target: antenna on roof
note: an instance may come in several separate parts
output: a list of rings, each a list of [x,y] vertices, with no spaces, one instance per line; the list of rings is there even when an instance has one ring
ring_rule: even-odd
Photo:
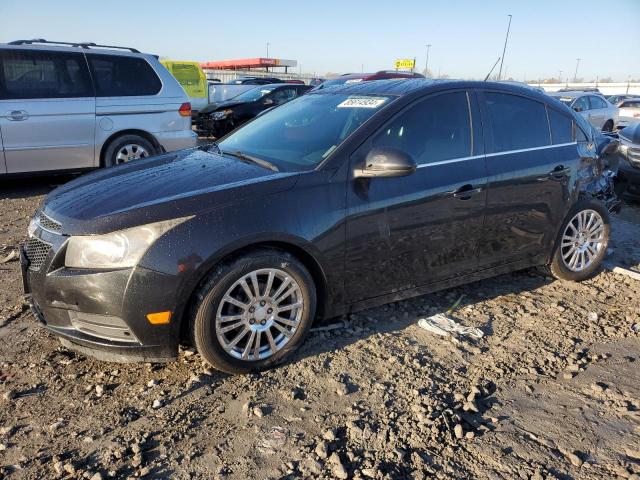
[[[484,79],[484,81],[487,81],[492,72],[495,68],[498,63],[501,59],[501,57],[499,57],[494,64],[491,69],[488,73]]]

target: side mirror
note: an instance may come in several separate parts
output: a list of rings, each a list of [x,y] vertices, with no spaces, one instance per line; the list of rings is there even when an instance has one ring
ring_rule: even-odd
[[[354,178],[391,177],[395,177],[406,176],[414,173],[417,167],[415,160],[407,153],[399,149],[391,147],[375,147],[367,155],[363,166],[354,170]]]
[[[263,101],[263,105],[269,106],[267,105],[272,105],[274,104],[274,100],[270,98],[265,98]]]

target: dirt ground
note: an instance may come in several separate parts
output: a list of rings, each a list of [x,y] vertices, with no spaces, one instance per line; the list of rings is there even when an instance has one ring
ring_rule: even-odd
[[[257,375],[231,377],[209,369],[193,350],[182,350],[179,361],[167,365],[102,363],[67,350],[40,326],[22,305],[19,261],[0,263],[0,478],[167,478],[240,479],[317,478],[567,479],[640,478],[640,280],[606,270],[583,284],[554,281],[536,268],[331,320],[312,335],[288,365]],[[6,257],[25,238],[28,221],[44,195],[63,177],[0,184],[0,259]],[[613,243],[608,265],[640,271],[640,206],[628,206],[613,223]],[[462,302],[455,314],[464,325],[481,328],[486,337],[478,341],[439,337],[416,326],[418,319],[448,308],[463,294]]]

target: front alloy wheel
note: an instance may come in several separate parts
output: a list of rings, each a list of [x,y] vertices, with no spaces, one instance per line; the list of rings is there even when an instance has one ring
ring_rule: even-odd
[[[251,361],[266,359],[272,356],[287,344],[300,325],[304,305],[304,301],[300,287],[295,279],[280,269],[269,268],[256,270],[247,274],[237,281],[228,289],[218,307],[215,324],[216,335],[225,352],[236,358]]]
[[[265,249],[252,252],[215,268],[196,293],[196,300],[193,306],[190,332],[193,343],[205,360],[218,369],[230,373],[248,373],[262,370],[278,364],[302,344],[315,315],[316,301],[315,285],[309,272],[301,262],[287,252],[277,250]]]

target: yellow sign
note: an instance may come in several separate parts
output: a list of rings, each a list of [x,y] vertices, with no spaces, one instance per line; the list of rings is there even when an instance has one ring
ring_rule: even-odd
[[[398,69],[406,69],[413,70],[415,66],[415,59],[399,59],[395,61],[395,68]]]

